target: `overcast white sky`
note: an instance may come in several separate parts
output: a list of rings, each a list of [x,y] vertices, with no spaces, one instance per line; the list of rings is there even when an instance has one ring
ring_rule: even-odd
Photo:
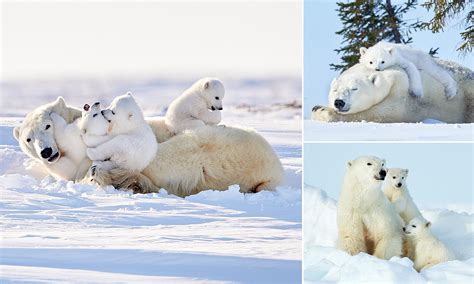
[[[302,4],[294,1],[288,2],[197,2],[97,2],[25,2],[3,1],[1,15],[1,63],[3,79],[30,77],[71,76],[81,75],[104,76],[120,74],[145,74],[151,72],[162,74],[194,74],[198,73],[238,75],[300,75],[302,66]]]

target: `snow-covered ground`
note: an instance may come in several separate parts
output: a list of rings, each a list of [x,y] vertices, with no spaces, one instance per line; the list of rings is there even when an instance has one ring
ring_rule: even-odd
[[[303,212],[304,230],[304,283],[325,283],[329,282],[350,283],[466,283],[474,283],[474,214],[465,212],[439,209],[435,210],[421,210],[424,217],[432,222],[432,228],[433,234],[445,243],[455,253],[457,260],[439,264],[418,273],[413,267],[412,261],[407,258],[401,258],[395,257],[388,261],[379,259],[373,256],[363,253],[353,256],[335,248],[335,243],[337,236],[336,211],[336,201],[328,196],[325,191],[305,184],[304,191],[304,208]]]
[[[304,120],[304,138],[305,142],[316,141],[474,141],[474,131],[473,124],[447,124],[436,121],[426,121],[423,123],[395,123],[387,124],[367,122],[343,122],[327,123],[308,120]]]
[[[68,80],[57,82],[5,83],[1,85],[0,100],[0,216],[1,220],[0,259],[0,282],[23,281],[70,282],[168,282],[301,283],[301,177],[302,173],[301,144],[301,91],[299,78],[285,78],[254,80],[226,79],[227,92],[224,104],[223,123],[254,127],[271,143],[281,159],[285,169],[287,181],[274,192],[241,195],[236,185],[224,192],[207,191],[184,199],[168,195],[164,191],[158,194],[134,195],[128,192],[56,180],[46,175],[38,163],[28,158],[20,149],[12,134],[12,130],[27,112],[62,95],[68,103],[77,106],[98,99],[107,104],[115,96],[131,89],[147,116],[162,116],[168,103],[192,82],[192,80],[164,80],[92,81]]]

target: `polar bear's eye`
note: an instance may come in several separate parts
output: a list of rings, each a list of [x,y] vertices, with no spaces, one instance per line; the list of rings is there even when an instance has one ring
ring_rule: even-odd
[[[359,90],[357,89],[359,88],[353,88],[350,90],[355,91]]]
[[[368,63],[373,64],[373,62],[371,61]]]
[[[394,179],[397,177],[393,176],[393,180]]]
[[[99,114],[94,114],[93,117],[95,117]]]
[[[384,61],[380,62],[383,64],[386,62]]]
[[[412,225],[413,228],[416,228],[416,225]]]
[[[31,142],[31,140],[32,139],[28,138],[26,140],[27,143]]]
[[[367,163],[368,167],[369,166],[373,165],[371,163]]]
[[[216,100],[219,100],[219,97],[215,97]]]
[[[47,130],[51,127],[50,126],[49,124],[45,126],[45,130]]]
[[[404,179],[404,177],[401,178]]]

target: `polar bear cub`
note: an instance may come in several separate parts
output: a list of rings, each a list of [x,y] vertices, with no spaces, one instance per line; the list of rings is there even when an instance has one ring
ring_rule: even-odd
[[[155,156],[158,148],[158,144],[150,126],[145,120],[142,111],[130,93],[115,98],[106,110],[101,111],[100,119],[109,123],[108,129],[101,128],[102,133],[95,133],[109,136],[109,140],[94,147],[89,147],[86,151],[89,158],[94,161],[94,165],[107,170],[118,167],[123,169],[141,171],[148,165]]]
[[[192,129],[206,125],[217,125],[221,120],[221,111],[223,108],[222,102],[225,94],[224,86],[220,80],[213,78],[203,78],[196,82],[181,95],[171,103],[166,114],[165,121],[166,125],[171,132],[177,134],[187,129]]]
[[[391,168],[387,170],[387,175],[383,183],[382,189],[385,195],[392,204],[394,205],[396,210],[400,215],[406,224],[415,217],[419,217],[421,220],[426,221],[417,207],[414,202],[408,191],[407,183],[408,169],[395,168]]]
[[[91,107],[87,104],[84,105],[80,117],[68,124],[64,118],[55,112],[50,114],[54,127],[54,137],[56,142],[61,150],[63,156],[62,158],[72,162],[68,164],[77,166],[75,171],[77,174],[75,180],[77,180],[84,175],[90,162],[87,158],[86,151],[87,147],[94,146],[109,139],[106,135],[97,135],[98,132],[99,134],[108,128],[108,124],[107,121],[98,118],[100,114],[100,103],[96,103]]]
[[[423,97],[423,88],[419,70],[422,70],[440,82],[445,87],[445,94],[448,99],[453,98],[457,93],[457,84],[448,71],[439,66],[428,53],[413,48],[403,44],[399,44],[384,42],[380,42],[369,48],[360,47],[360,63],[373,70],[380,71],[384,70],[389,67],[397,65],[405,70],[409,79],[409,91],[411,96],[419,97]]]
[[[455,259],[454,254],[439,240],[432,234],[430,229],[431,223],[424,220],[418,217],[416,217],[409,222],[407,226],[402,229],[414,247],[414,268],[418,271],[424,268],[427,268],[439,263]]]
[[[337,247],[352,255],[364,252],[371,254],[382,259],[389,259],[394,256],[398,256],[402,255],[402,228],[404,224],[402,220],[381,190],[382,182],[386,176],[385,164],[385,160],[371,156],[363,156],[348,162],[346,173],[344,177],[343,185],[338,202],[337,213],[338,236]]]

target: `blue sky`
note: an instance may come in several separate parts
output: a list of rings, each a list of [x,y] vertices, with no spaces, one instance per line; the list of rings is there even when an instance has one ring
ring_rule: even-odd
[[[317,104],[326,105],[330,82],[339,74],[331,70],[328,64],[340,62],[339,56],[333,50],[339,47],[341,43],[341,37],[335,34],[342,26],[335,10],[337,8],[336,1],[304,1],[304,93],[304,114],[305,118],[310,118],[312,107]],[[413,40],[413,46],[419,49],[428,51],[432,47],[439,47],[439,57],[449,60],[453,60],[473,69],[474,63],[472,56],[463,58],[455,51],[460,41],[458,24],[459,18],[449,22],[450,26],[442,33],[434,34],[428,31],[419,32],[412,34]],[[429,19],[430,14],[423,8],[418,8],[407,15],[407,19],[412,20],[418,19],[425,20]]]
[[[445,208],[451,206],[459,205],[473,209],[473,178],[472,173],[474,157],[474,144],[463,144],[443,143],[439,144],[425,143],[368,143],[363,144],[351,143],[306,143],[304,151],[304,183],[315,186],[326,191],[328,195],[337,200],[346,168],[346,162],[362,155],[373,155],[386,159],[388,167],[409,168],[408,185],[411,194],[417,204],[423,208]]]

